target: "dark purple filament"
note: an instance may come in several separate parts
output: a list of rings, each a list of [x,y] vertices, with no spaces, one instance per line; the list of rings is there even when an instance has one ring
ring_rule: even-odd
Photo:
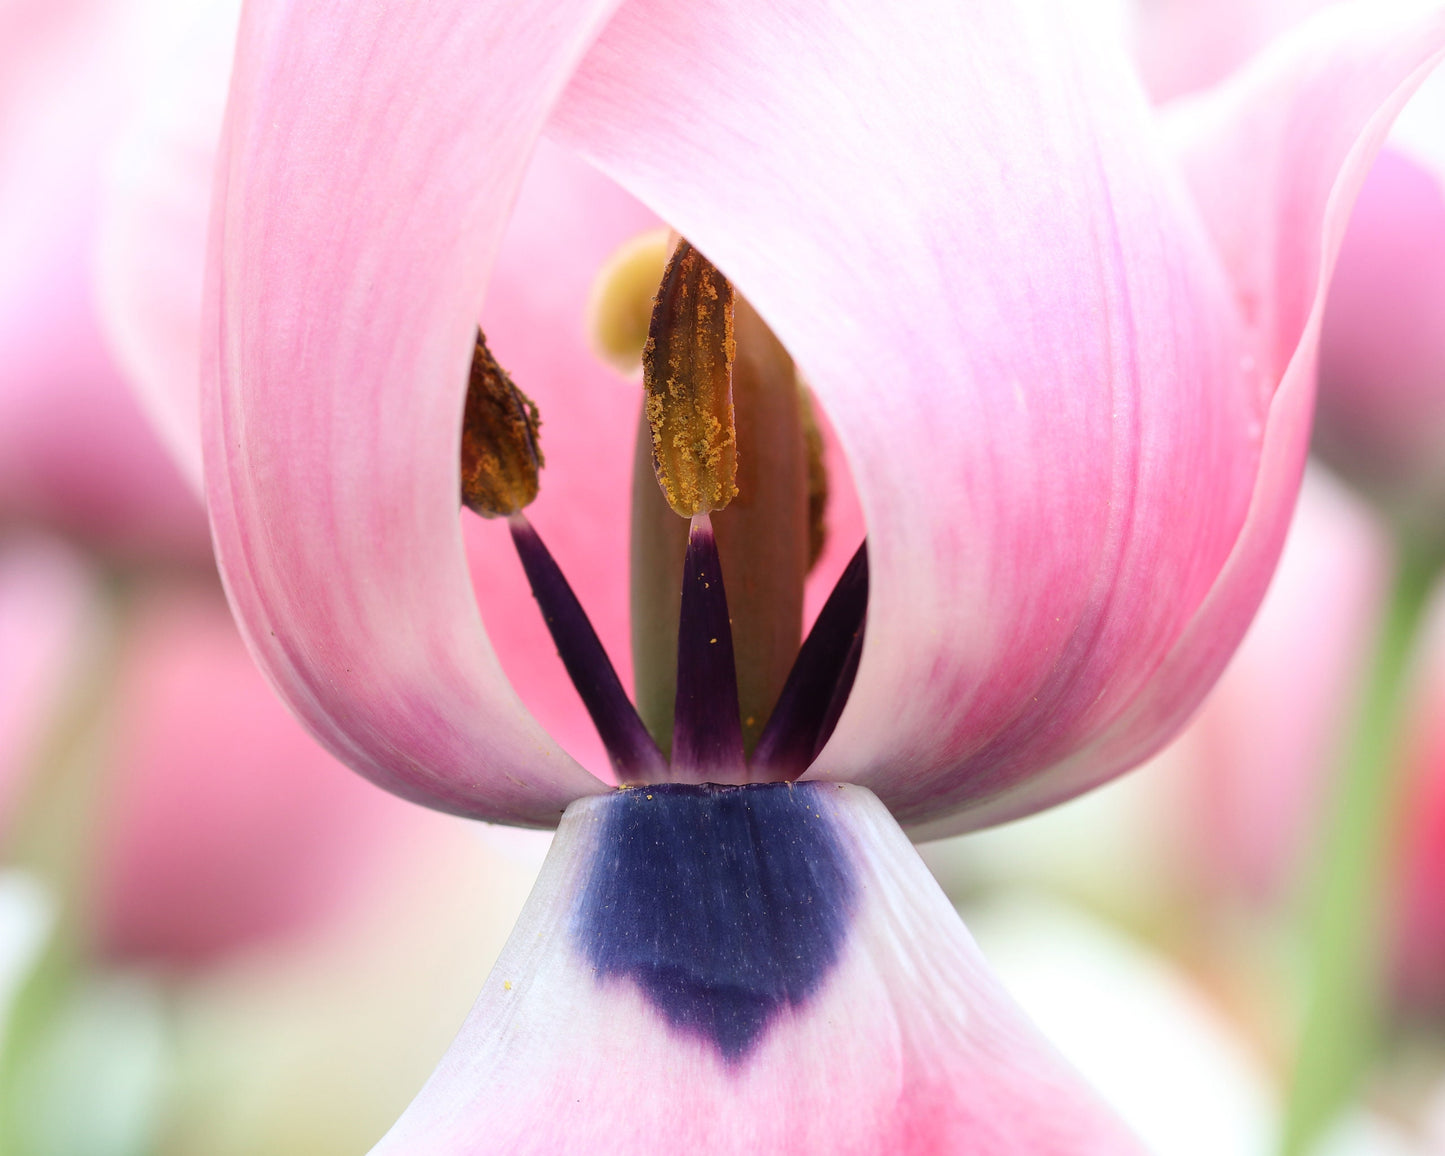
[[[795,779],[807,768],[837,722],[837,713],[830,710],[836,698],[840,713],[858,666],[855,650],[860,650],[868,596],[868,569],[866,542],[859,547],[834,588],[798,654],[775,707],[753,753],[752,764],[760,773],[755,777],[768,780]]]
[[[685,559],[679,625],[672,758],[674,777],[691,782],[739,782],[747,775],[743,742],[732,636],[720,561],[710,518],[704,513],[693,517]]]
[[[512,538],[532,589],[564,665],[601,738],[620,783],[654,782],[668,778],[667,762],[633,706],[587,616],[554,558],[524,515],[517,513],[508,518]]]
[[[512,537],[532,589],[565,666],[596,727],[621,783],[659,783],[670,779],[698,782],[784,781],[798,778],[831,734],[852,687],[862,647],[868,597],[867,543],[859,546],[803,644],[749,765],[743,746],[732,635],[719,556],[710,521],[705,514],[693,519],[685,561],[679,629],[673,751],[671,768],[636,712],[584,611],[556,563],[527,519],[518,513],[509,519]]]

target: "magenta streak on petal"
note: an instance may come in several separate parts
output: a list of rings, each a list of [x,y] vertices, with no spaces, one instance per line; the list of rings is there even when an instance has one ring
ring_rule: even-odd
[[[1251,496],[1267,393],[1240,371],[1247,333],[1215,253],[1155,143],[1146,104],[1126,68],[1064,5],[991,2],[967,6],[758,5],[624,5],[576,77],[552,127],[706,250],[757,307],[797,359],[847,448],[869,527],[871,578],[869,633],[852,698],[813,773],[868,783],[903,820],[917,823],[1020,790],[1041,770],[1070,758],[1129,707],[1205,599],[1237,536]]]
[[[563,663],[606,748],[620,782],[658,782],[667,779],[667,763],[624,690],[606,652],[571,587],[542,540],[525,516],[519,513],[508,518],[511,535],[535,597]]]
[[[675,712],[672,760],[674,778],[687,783],[736,783],[747,779],[731,628],[722,569],[710,517],[704,512],[692,518],[684,565],[678,637]]]
[[[489,646],[473,599],[459,530],[457,441],[468,359],[489,269],[539,127],[562,84],[611,9],[606,0],[537,4],[455,2],[416,6],[369,3],[253,4],[244,13],[217,182],[208,275],[203,409],[208,493],[220,562],[234,609],[253,652],[292,708],[340,758],[395,792],[443,810],[524,824],[553,824],[568,801],[604,787],[563,753],[522,707]]]

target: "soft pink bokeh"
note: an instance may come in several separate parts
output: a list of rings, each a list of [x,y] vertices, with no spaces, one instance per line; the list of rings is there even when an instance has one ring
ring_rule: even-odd
[[[1186,773],[1180,828],[1198,887],[1217,896],[1262,905],[1291,901],[1297,896],[1361,688],[1388,576],[1389,552],[1384,533],[1360,502],[1329,476],[1319,471],[1307,477],[1280,563],[1256,620],[1201,712],[1174,749]]]
[[[135,239],[142,246],[171,231],[176,245],[149,244],[129,266],[112,252],[134,189],[112,171],[119,141],[141,152],[156,121],[155,94],[195,118],[224,97],[230,44],[221,43],[220,61],[177,57],[205,34],[213,51],[235,16],[231,4],[180,5],[160,0],[18,0],[0,15],[0,819],[0,839],[19,837],[30,806],[49,806],[46,775],[86,772],[95,785],[95,838],[87,850],[96,947],[108,955],[184,967],[307,930],[338,913],[394,851],[406,813],[347,773],[286,713],[248,657],[214,578],[204,509],[143,415],[113,342],[118,326],[97,311],[97,281],[105,265],[112,302],[190,301],[189,346],[168,363],[178,385],[198,391],[198,317],[210,159],[153,187],[156,233]],[[78,550],[36,537],[34,528],[70,536]],[[189,245],[189,268],[164,265]],[[103,571],[110,565],[127,573],[117,586]],[[78,734],[95,743],[78,753],[71,749]]]
[[[104,548],[126,554],[204,560],[209,552],[204,514],[150,428],[103,341],[94,301],[95,252],[101,183],[109,145],[139,89],[134,48],[146,29],[145,4],[105,0],[21,0],[6,9],[4,49],[0,49],[0,519],[55,526]]]
[[[63,699],[83,655],[88,628],[92,627],[93,576],[71,550],[51,540],[15,538],[0,545],[0,845],[11,832],[15,812],[29,785],[29,772],[48,738],[45,723]]]
[[[1404,153],[1387,149],[1378,159],[1365,184],[1342,247],[1322,329],[1316,445],[1323,456],[1364,489],[1404,517],[1412,529],[1437,535],[1445,503],[1445,182],[1438,173]]]
[[[319,747],[278,702],[246,653],[219,590],[207,584],[161,584],[141,595],[126,625],[103,782],[103,819],[96,845],[96,937],[107,955],[187,966],[297,933],[339,915],[396,853],[407,810],[355,778]]]

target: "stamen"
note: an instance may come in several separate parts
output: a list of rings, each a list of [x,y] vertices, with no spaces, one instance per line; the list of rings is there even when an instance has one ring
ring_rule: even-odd
[[[737,443],[736,499],[710,516],[726,576],[745,749],[752,751],[785,683],[802,638],[803,587],[808,567],[809,473],[797,373],[785,348],[740,293],[734,300],[735,357],[732,374],[732,394]],[[677,517],[656,482],[650,426],[643,415],[634,463],[632,533],[632,630],[635,685],[639,711],[664,750],[670,749],[676,672],[677,624],[688,523]]]
[[[544,462],[538,439],[540,419],[536,405],[522,393],[492,355],[478,329],[464,412],[461,448],[461,487],[463,504],[484,517],[505,517],[522,510],[536,498],[539,484],[538,473]]]
[[[681,240],[667,265],[651,317],[649,334],[643,353],[644,382],[656,477],[674,511],[685,518],[721,509],[736,495],[736,440],[732,394],[732,367],[735,355],[733,288],[726,278],[685,240]]]
[[[866,543],[861,544],[832,591],[799,652],[775,708],[753,754],[754,778],[761,780],[794,779],[801,775],[832,731],[852,685],[861,648],[868,597],[868,569]]]
[[[722,573],[711,523],[706,512],[692,518],[685,561],[679,625],[673,743],[673,778],[688,782],[745,783],[747,772],[743,745],[732,637]]]
[[[524,514],[514,513],[509,519],[510,532],[531,587],[565,667],[599,733],[620,783],[658,782],[668,778],[666,761],[636,712],[586,614],[553,557]]]

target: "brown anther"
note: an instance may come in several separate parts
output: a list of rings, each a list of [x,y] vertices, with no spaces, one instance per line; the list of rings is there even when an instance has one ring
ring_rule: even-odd
[[[488,349],[482,332],[478,330],[465,405],[461,444],[461,502],[483,517],[506,517],[523,509],[536,498],[539,487],[538,473],[544,462],[538,439],[540,419],[536,404],[519,390]]]
[[[829,496],[829,482],[824,452],[824,443],[811,392],[800,379],[798,385],[800,419],[804,437],[807,473],[808,565],[809,571],[815,566],[826,544],[827,538],[826,513]]]
[[[683,518],[724,508],[736,494],[736,438],[732,394],[732,367],[735,356],[733,288],[726,278],[685,240],[680,240],[666,267],[653,310],[643,357],[646,414],[651,432],[654,470],[671,508]]]

